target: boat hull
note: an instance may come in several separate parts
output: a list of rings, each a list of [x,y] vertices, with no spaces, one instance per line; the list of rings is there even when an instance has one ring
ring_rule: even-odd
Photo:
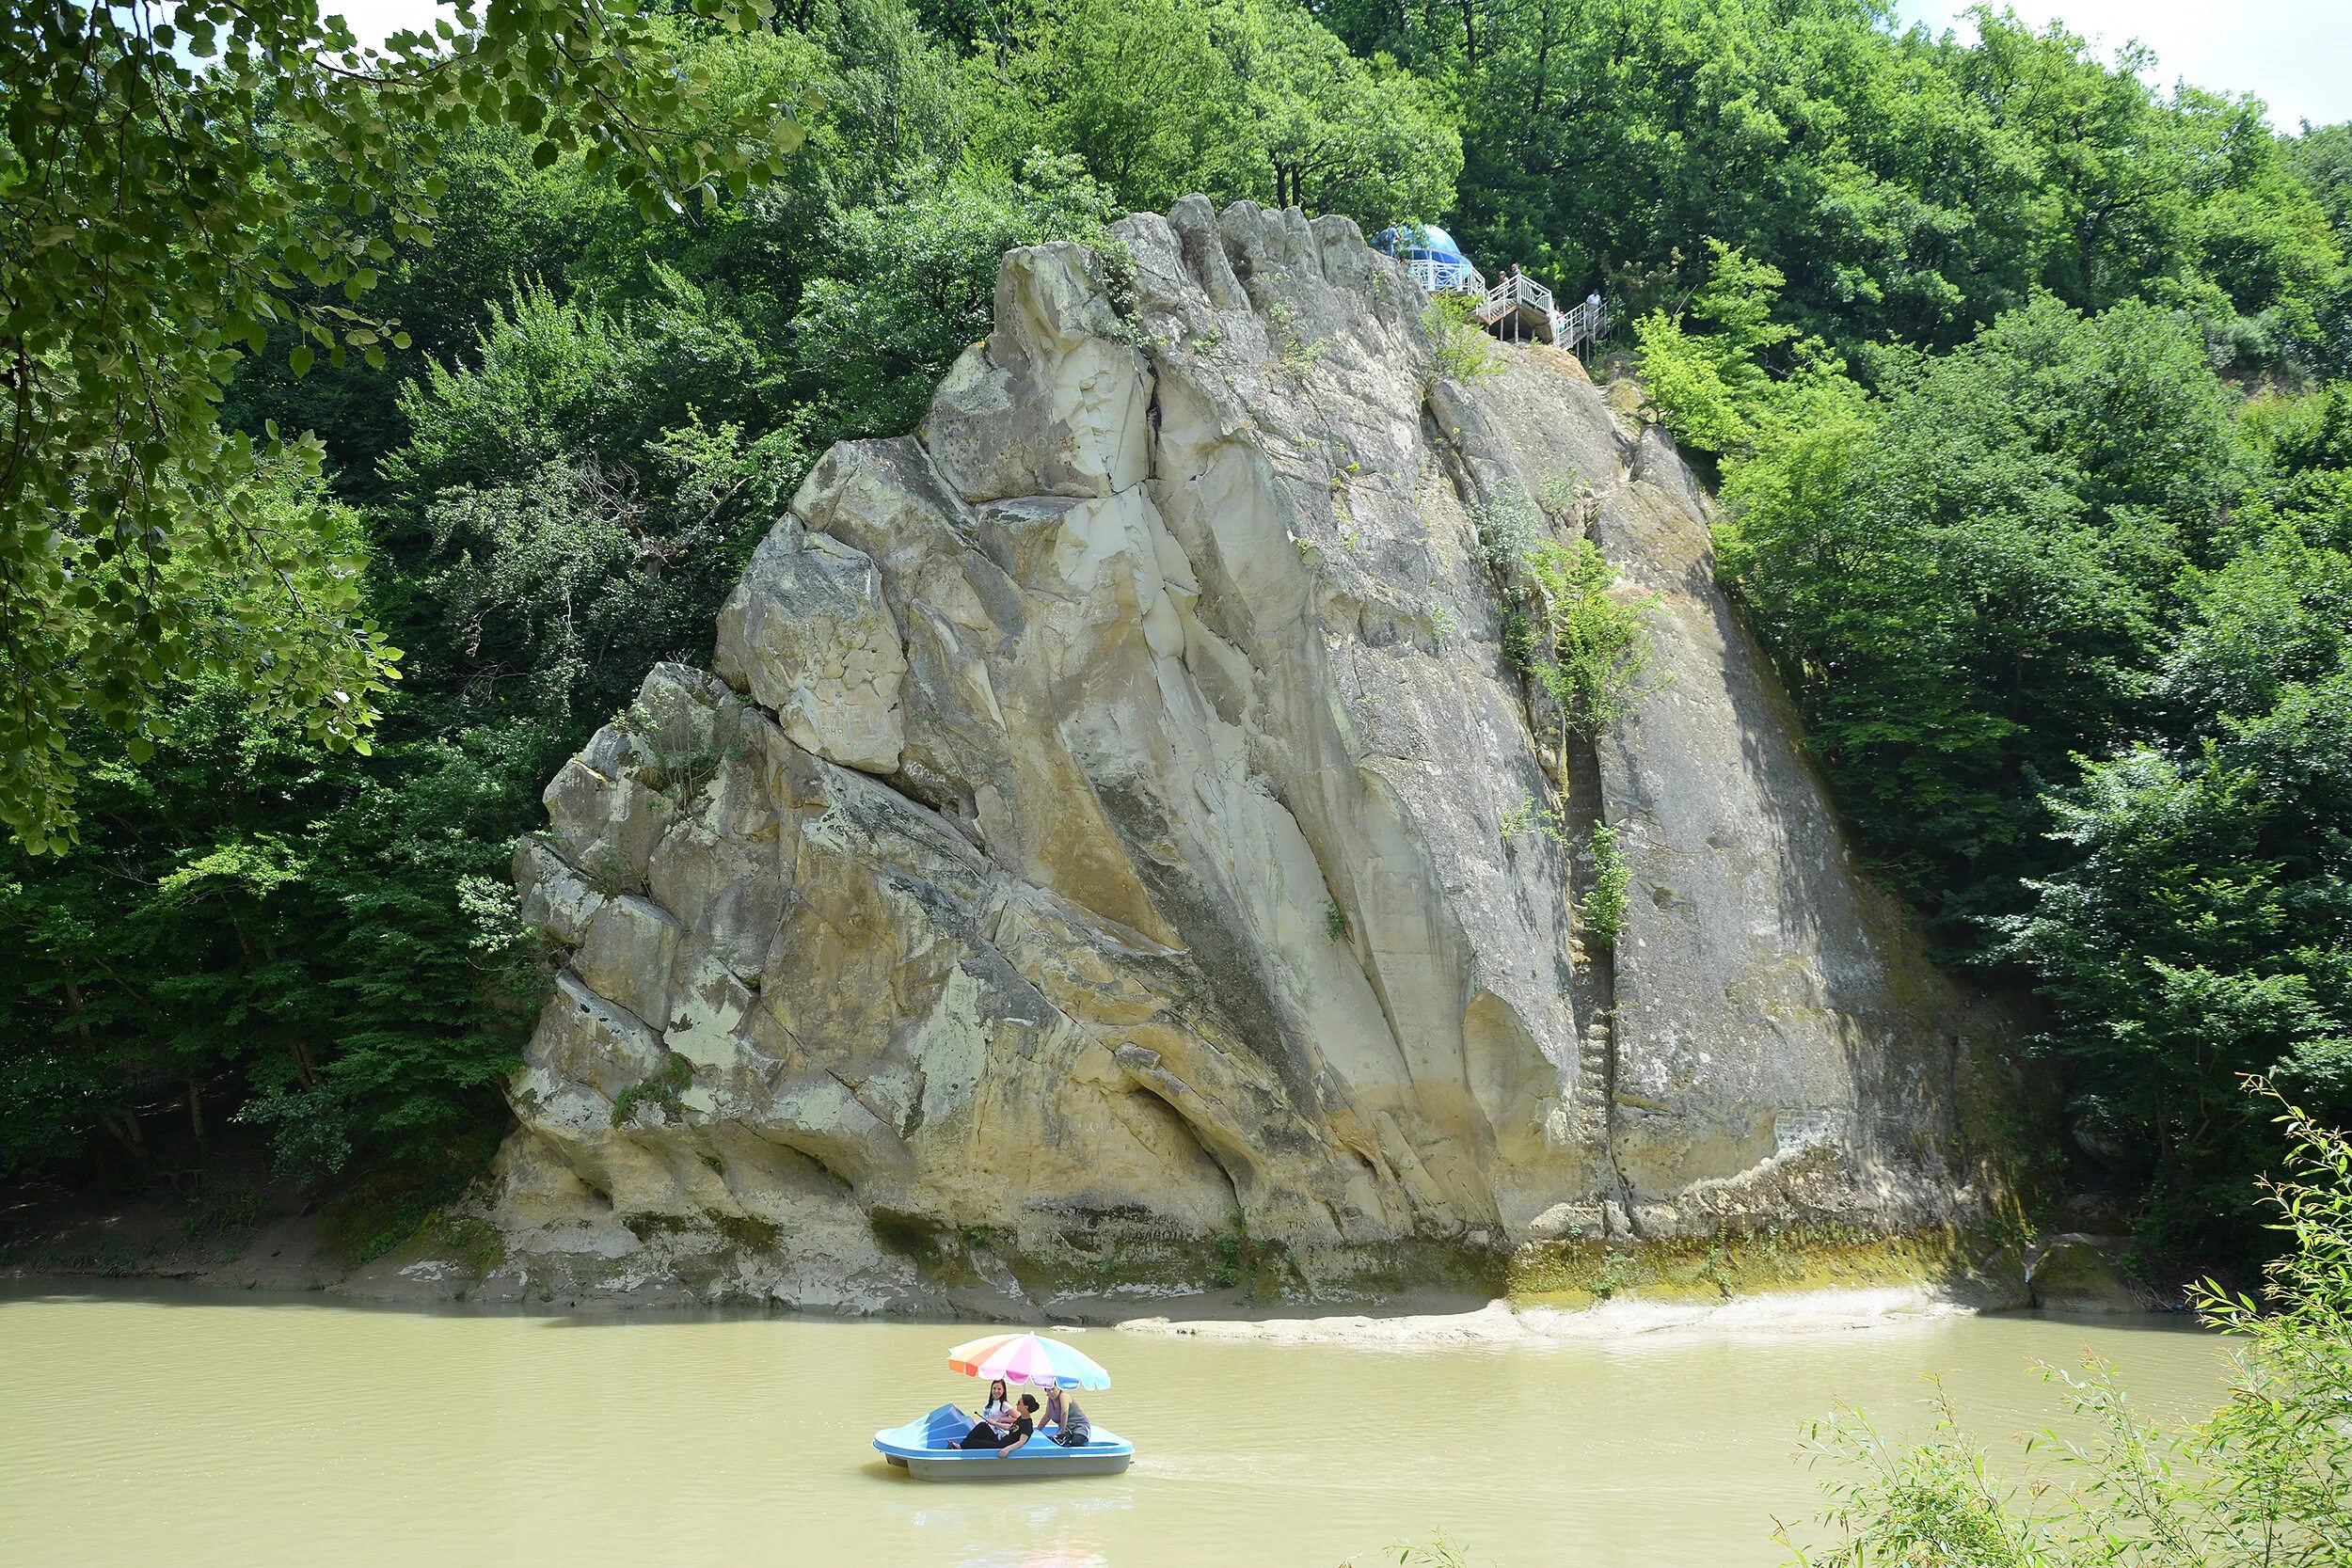
[[[1009,1455],[993,1450],[965,1450],[954,1446],[972,1427],[974,1419],[953,1405],[942,1405],[918,1421],[876,1433],[872,1445],[893,1466],[905,1469],[911,1477],[932,1481],[971,1482],[1118,1474],[1129,1468],[1134,1457],[1133,1444],[1100,1427],[1094,1428],[1085,1448],[1061,1448],[1041,1433]]]

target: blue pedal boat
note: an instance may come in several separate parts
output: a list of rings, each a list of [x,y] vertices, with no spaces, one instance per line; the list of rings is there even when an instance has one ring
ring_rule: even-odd
[[[911,1476],[930,1481],[993,1481],[1027,1478],[1116,1474],[1127,1470],[1134,1457],[1133,1445],[1099,1425],[1092,1427],[1089,1443],[1080,1448],[1061,1448],[1042,1431],[1005,1458],[989,1449],[963,1450],[957,1446],[976,1421],[954,1404],[944,1404],[920,1419],[875,1433],[872,1446],[894,1466],[904,1468]]]

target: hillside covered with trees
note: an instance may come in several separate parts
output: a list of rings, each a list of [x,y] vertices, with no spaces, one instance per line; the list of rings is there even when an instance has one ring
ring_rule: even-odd
[[[598,76],[575,8],[490,8],[471,87],[378,92],[346,115],[294,50],[238,68],[249,120],[207,122],[210,155],[276,176],[209,229],[92,239],[89,150],[126,126],[178,148],[168,36],[100,40],[64,5],[8,24],[10,98],[1,158],[12,376],[0,594],[9,863],[1,890],[0,1171],[127,1184],[189,1164],[228,1122],[266,1134],[284,1175],[373,1176],[399,1198],[377,1243],[478,1171],[507,1120],[500,1094],[547,981],[504,879],[546,779],[664,657],[704,665],[717,605],[817,454],[837,438],[907,431],[952,358],[985,329],[999,254],[1196,191],[1389,223],[1445,222],[1478,259],[1620,301],[1655,414],[1722,476],[1722,564],[1804,709],[1819,760],[1881,878],[1922,910],[1947,959],[2038,993],[2086,1177],[2117,1189],[2153,1257],[2242,1258],[2269,1136],[2235,1075],[2262,1070],[2324,1121],[2352,1109],[2352,127],[2273,131],[2257,102],[2150,87],[2077,40],[1981,13],[1975,43],[1897,29],[1876,6],[1835,0],[1122,1],[818,0],[767,16],[701,6],[628,14],[626,45],[679,62],[659,91]],[[114,350],[64,342],[72,263],[155,253],[176,282]],[[175,366],[179,402],[141,424],[98,394],[143,354]],[[218,515],[262,544],[181,546],[189,516]]]

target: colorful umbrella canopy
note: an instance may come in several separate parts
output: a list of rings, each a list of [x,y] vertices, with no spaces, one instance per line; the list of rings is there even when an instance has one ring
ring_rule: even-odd
[[[977,1378],[1070,1388],[1101,1389],[1109,1387],[1110,1376],[1098,1364],[1070,1345],[1031,1333],[992,1335],[956,1347],[948,1354],[950,1370]]]

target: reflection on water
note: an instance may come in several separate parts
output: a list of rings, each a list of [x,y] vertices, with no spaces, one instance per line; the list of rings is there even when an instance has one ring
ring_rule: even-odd
[[[964,1485],[919,1482],[878,1462],[868,1437],[972,1386],[944,1369],[945,1351],[975,1329],[754,1317],[568,1318],[384,1311],[317,1301],[76,1287],[0,1297],[0,1563],[372,1567],[380,1564],[921,1564],[925,1568],[1328,1567],[1395,1539],[1444,1530],[1483,1568],[1778,1564],[1772,1524],[1816,1509],[1815,1481],[1793,1459],[1799,1424],[1840,1402],[1862,1402],[1893,1426],[1918,1425],[1922,1374],[1940,1372],[1973,1428],[1993,1440],[2051,1421],[2058,1403],[2031,1363],[2074,1364],[2087,1348],[2114,1358],[2153,1415],[2200,1414],[2220,1387],[2220,1349],[2201,1334],[2075,1321],[1996,1318],[1776,1338],[1648,1338],[1605,1345],[1394,1351],[1210,1342],[1093,1332],[1087,1348],[1118,1380],[1088,1408],[1139,1448],[1125,1476]]]

